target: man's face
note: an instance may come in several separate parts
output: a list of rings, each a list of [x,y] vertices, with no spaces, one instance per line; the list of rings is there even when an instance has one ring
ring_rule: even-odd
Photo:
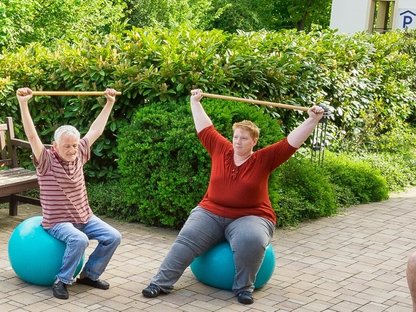
[[[79,139],[75,136],[71,134],[63,134],[60,138],[59,142],[54,142],[53,145],[58,154],[61,158],[62,159],[66,161],[74,161],[77,157],[78,153]]]

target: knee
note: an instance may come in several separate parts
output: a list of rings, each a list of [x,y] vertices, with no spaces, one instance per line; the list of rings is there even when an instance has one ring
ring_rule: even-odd
[[[117,246],[120,245],[122,236],[120,232],[115,229],[112,229],[114,230],[110,233],[108,241],[109,244]]]
[[[116,245],[120,245],[122,237],[121,233],[120,232],[116,230],[113,236],[113,240]]]
[[[262,239],[259,239],[254,236],[245,236],[235,240],[234,242],[230,242],[231,247],[233,251],[238,253],[245,254],[253,255],[254,254],[260,254],[260,255],[264,253],[267,246],[264,246],[264,243]]]
[[[67,242],[68,245],[73,247],[85,250],[88,247],[89,243],[89,238],[84,233],[80,232],[69,239]]]
[[[236,241],[238,241],[240,246],[241,245],[247,247],[261,248],[265,249],[266,247],[267,242],[265,239],[264,235],[263,235],[259,233],[243,233],[236,237]]]
[[[416,271],[416,252],[413,252],[408,259],[408,269],[414,271]]]

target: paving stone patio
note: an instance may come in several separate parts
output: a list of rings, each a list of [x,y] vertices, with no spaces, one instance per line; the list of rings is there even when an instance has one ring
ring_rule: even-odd
[[[416,248],[416,187],[405,192],[393,195],[386,201],[351,207],[339,215],[305,223],[295,229],[277,229],[273,242],[276,259],[276,268],[273,276],[265,286],[254,293],[255,303],[247,306],[239,304],[231,292],[213,288],[198,282],[188,268],[177,284],[173,293],[153,299],[143,298],[141,292],[155,272],[178,232],[176,231],[120,222],[109,219],[105,219],[121,231],[123,240],[102,278],[110,282],[111,288],[105,291],[79,285],[69,287],[70,297],[67,301],[53,298],[50,288],[31,285],[19,279],[11,268],[7,253],[7,244],[12,231],[23,219],[40,214],[40,208],[28,205],[20,206],[18,217],[9,217],[7,209],[0,209],[0,312],[15,311],[77,311],[146,311],[150,312],[193,311],[287,311],[305,312],[328,311],[347,312],[351,311],[370,312],[384,311],[411,312],[411,301],[407,286],[405,274],[407,258]],[[96,245],[93,241],[87,251],[87,256]]]

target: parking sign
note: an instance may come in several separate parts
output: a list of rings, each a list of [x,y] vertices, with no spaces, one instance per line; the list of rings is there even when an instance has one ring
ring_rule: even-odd
[[[399,9],[398,15],[397,26],[398,29],[412,29],[416,28],[416,9]]]

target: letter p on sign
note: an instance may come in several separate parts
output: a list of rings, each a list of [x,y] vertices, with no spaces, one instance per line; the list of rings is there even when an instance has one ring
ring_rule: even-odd
[[[401,9],[398,17],[399,17],[399,22],[397,25],[403,29],[411,29],[416,28],[416,21],[415,23],[416,15],[416,9]]]

